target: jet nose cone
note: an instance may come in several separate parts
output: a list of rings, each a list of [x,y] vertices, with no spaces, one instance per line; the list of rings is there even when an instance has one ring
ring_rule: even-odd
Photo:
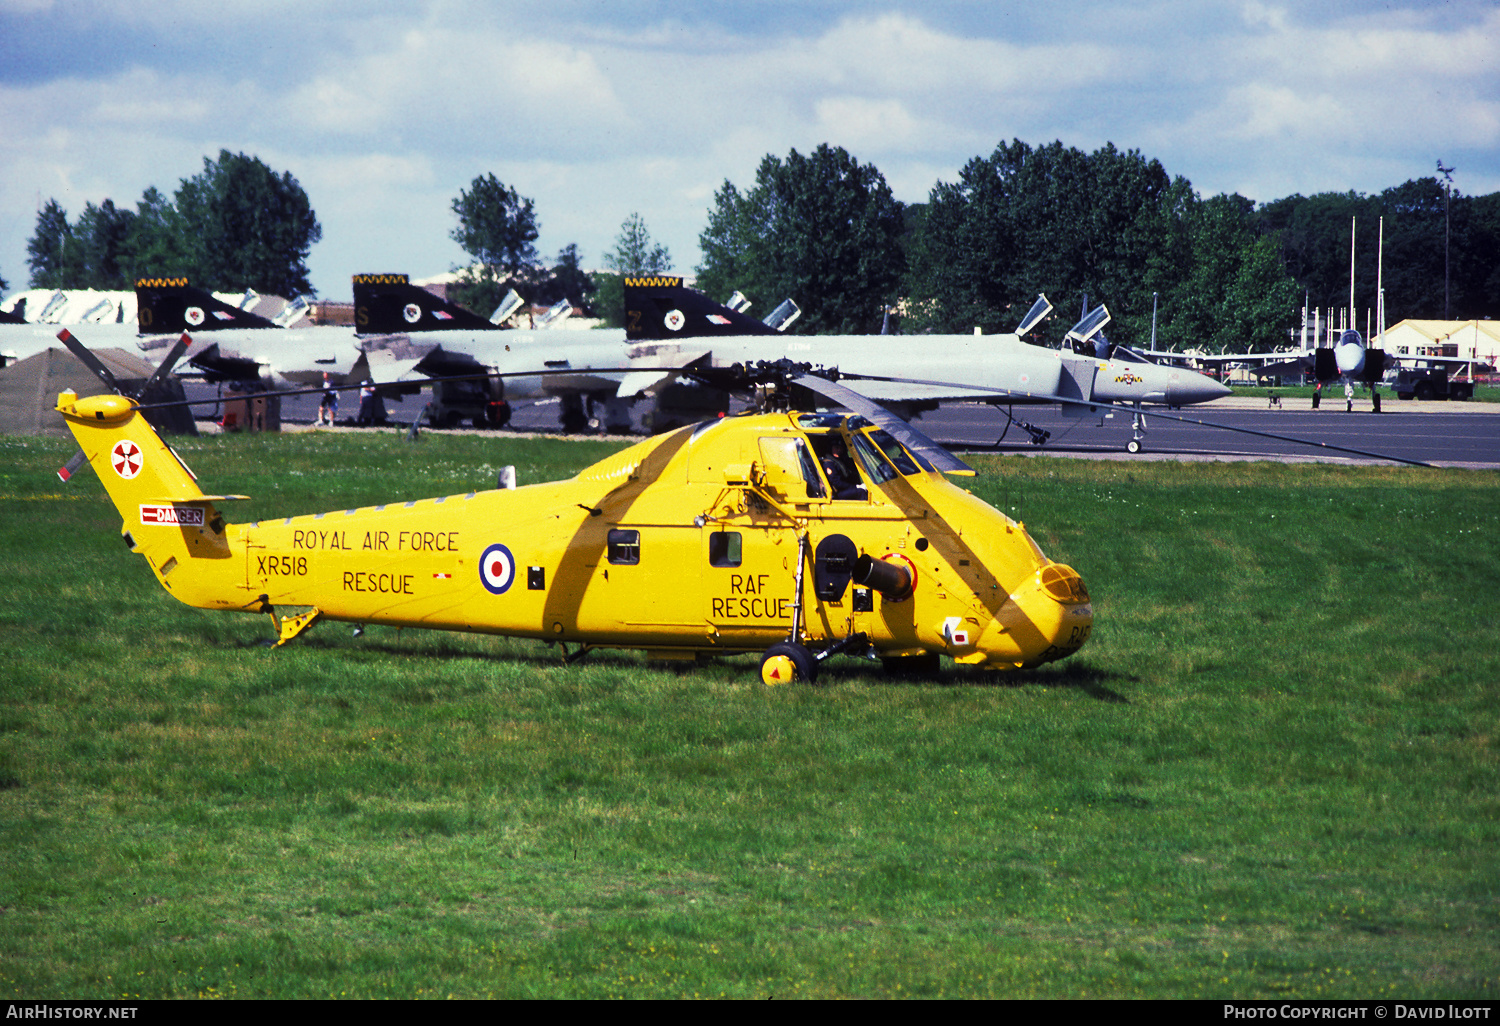
[[[1170,403],[1179,406],[1203,403],[1232,394],[1232,390],[1225,385],[1205,375],[1189,371],[1180,371],[1172,382],[1170,390]]]

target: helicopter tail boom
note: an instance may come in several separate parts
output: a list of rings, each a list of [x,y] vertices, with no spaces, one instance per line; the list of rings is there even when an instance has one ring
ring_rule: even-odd
[[[163,586],[183,603],[206,608],[241,608],[237,602],[227,600],[233,565],[224,522],[215,503],[245,496],[205,496],[190,470],[145,419],[134,400],[121,395],[99,395],[82,398],[70,391],[59,394],[57,408],[123,519],[122,535],[131,550],[145,557]]]

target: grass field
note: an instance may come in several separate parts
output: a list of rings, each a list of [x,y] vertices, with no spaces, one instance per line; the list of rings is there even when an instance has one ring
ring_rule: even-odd
[[[266,618],[201,612],[176,604],[119,541],[119,519],[90,472],[63,489],[52,473],[73,449],[62,441],[0,437],[0,993],[7,997],[1061,997],[1490,998],[1500,995],[1500,584],[1500,474],[1449,470],[979,458],[976,491],[1024,520],[1047,553],[1078,568],[1095,598],[1095,633],[1079,655],[1040,671],[1005,677],[947,669],[935,680],[891,681],[865,662],[832,661],[819,688],[763,689],[750,657],[679,671],[616,652],[564,667],[550,648],[499,639],[323,624],[286,650],[265,650]],[[618,445],[499,437],[313,434],[192,439],[180,447],[208,490],[251,493],[236,519],[290,515],[488,487],[500,465],[515,463],[522,483],[570,474]]]

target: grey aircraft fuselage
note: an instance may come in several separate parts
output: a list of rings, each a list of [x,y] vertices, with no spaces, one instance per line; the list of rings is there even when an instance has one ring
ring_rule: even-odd
[[[505,393],[516,398],[604,392],[629,401],[653,381],[667,381],[674,371],[704,357],[714,367],[783,359],[837,368],[846,375],[922,379],[934,384],[862,380],[855,387],[870,398],[899,407],[944,401],[1055,402],[1058,396],[1081,403],[1192,405],[1230,394],[1230,390],[1211,378],[1186,368],[1151,363],[1118,346],[1108,360],[1030,345],[1013,334],[979,335],[849,336],[749,335],[628,343],[619,329],[474,331],[436,331],[394,336],[358,336],[348,327],[322,326],[300,330],[230,329],[199,333],[178,368],[241,370],[235,377],[257,379],[265,387],[318,386],[326,373],[336,383],[355,383],[369,377],[382,384],[422,382],[434,372],[461,373],[465,364],[506,374]],[[149,359],[175,341],[176,336],[141,336],[133,325],[81,324],[73,330],[90,348],[117,347],[141,352]],[[55,324],[0,325],[0,351],[15,360],[57,345]]]

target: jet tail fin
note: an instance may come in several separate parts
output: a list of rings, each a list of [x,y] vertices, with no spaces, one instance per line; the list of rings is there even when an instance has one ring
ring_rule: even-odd
[[[466,310],[410,282],[406,274],[361,274],[353,276],[356,332],[361,335],[398,334],[442,330],[499,330],[499,325]]]
[[[160,334],[250,328],[278,328],[275,323],[254,313],[234,307],[220,300],[207,291],[190,285],[187,278],[138,279],[135,283],[138,327],[141,334]]]
[[[777,331],[758,320],[684,286],[682,277],[657,276],[653,277],[626,277],[624,281],[627,342],[724,336],[775,335]]]

